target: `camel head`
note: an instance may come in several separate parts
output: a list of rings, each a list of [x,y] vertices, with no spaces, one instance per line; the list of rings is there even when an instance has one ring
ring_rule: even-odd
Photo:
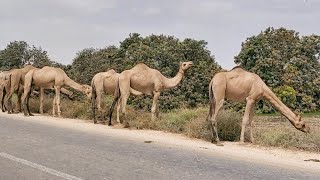
[[[193,62],[191,61],[187,61],[189,62],[180,62],[180,70],[185,71],[189,69],[193,64]]]
[[[92,95],[92,87],[88,85],[82,85],[82,92],[86,95],[88,99],[91,99]]]
[[[299,115],[298,116],[297,115],[298,121],[294,122],[294,124],[293,124],[295,128],[301,131],[306,133],[310,133],[310,127],[307,125],[306,124],[302,119],[301,121],[301,116]]]

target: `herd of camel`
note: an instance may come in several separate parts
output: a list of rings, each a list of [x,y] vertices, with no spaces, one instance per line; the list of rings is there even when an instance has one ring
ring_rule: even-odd
[[[96,108],[101,113],[101,97],[103,93],[114,95],[114,99],[108,114],[110,126],[113,109],[117,104],[117,123],[120,123],[120,113],[126,116],[126,106],[128,98],[131,94],[135,96],[146,95],[153,95],[153,102],[151,110],[152,115],[152,119],[159,118],[159,108],[158,101],[161,91],[173,88],[179,85],[188,69],[194,64],[190,61],[188,62],[181,62],[177,73],[173,78],[168,78],[161,74],[158,70],[150,68],[141,62],[131,69],[118,73],[112,69],[105,72],[101,72],[95,75],[91,82],[91,86],[77,83],[68,77],[66,73],[60,68],[50,67],[46,66],[40,69],[36,68],[31,65],[27,65],[23,68],[0,72],[0,98],[2,111],[10,113],[23,111],[25,116],[34,115],[30,112],[29,105],[29,99],[32,92],[37,88],[40,96],[40,107],[39,112],[43,114],[43,107],[44,89],[50,89],[55,91],[55,95],[53,99],[53,105],[52,114],[61,117],[60,102],[60,93],[64,93],[72,100],[73,93],[62,87],[68,86],[86,95],[92,102],[93,122],[97,124],[96,115]],[[237,65],[233,70],[220,72],[214,75],[209,85],[209,93],[210,105],[208,119],[211,123],[212,137],[212,142],[222,145],[218,136],[216,116],[223,105],[225,99],[242,102],[246,102],[245,112],[242,121],[242,126],[240,138],[240,143],[244,143],[244,134],[246,126],[250,124],[250,142],[253,142],[252,126],[254,105],[258,100],[263,99],[268,101],[282,114],[286,117],[295,128],[303,132],[309,133],[310,129],[300,117],[293,112],[285,105],[275,95],[262,80],[259,76],[253,73],[246,71]],[[12,97],[15,92],[18,96],[15,110],[13,110],[12,101]]]

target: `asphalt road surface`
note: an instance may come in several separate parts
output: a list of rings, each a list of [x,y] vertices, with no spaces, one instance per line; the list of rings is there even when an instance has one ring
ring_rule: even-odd
[[[82,131],[52,126],[35,122],[22,121],[18,119],[7,119],[0,116],[0,180],[25,179],[23,180],[52,179],[128,179],[132,180],[137,179],[202,179],[302,179],[320,179],[320,174],[298,170],[275,167],[268,165],[243,161],[221,156],[204,153],[152,143],[146,143],[143,141],[135,141],[129,140],[91,133],[85,133]]]

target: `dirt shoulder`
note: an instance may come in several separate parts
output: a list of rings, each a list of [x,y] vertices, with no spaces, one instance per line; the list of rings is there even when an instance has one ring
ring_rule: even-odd
[[[198,152],[218,155],[236,159],[278,166],[290,168],[294,169],[298,168],[301,170],[316,172],[320,173],[320,162],[308,161],[306,160],[320,160],[320,154],[302,151],[287,150],[283,149],[257,146],[249,144],[241,145],[236,142],[223,142],[224,146],[221,147],[202,140],[188,138],[182,135],[158,131],[148,130],[134,130],[115,127],[109,127],[105,125],[95,125],[88,121],[75,119],[67,119],[44,116],[37,115],[33,117],[25,117],[21,114],[17,114],[9,115],[4,113],[0,113],[0,118],[10,118],[57,127],[62,128],[68,128],[85,132],[122,138],[137,141],[142,141],[154,143],[161,145],[186,149]]]

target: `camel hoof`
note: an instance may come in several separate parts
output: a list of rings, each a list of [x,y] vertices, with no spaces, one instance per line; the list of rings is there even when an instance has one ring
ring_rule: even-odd
[[[245,145],[246,143],[241,141],[237,143],[240,145]]]
[[[35,115],[30,113],[29,116],[33,116]]]
[[[221,142],[217,142],[216,145],[217,146],[224,146]]]

